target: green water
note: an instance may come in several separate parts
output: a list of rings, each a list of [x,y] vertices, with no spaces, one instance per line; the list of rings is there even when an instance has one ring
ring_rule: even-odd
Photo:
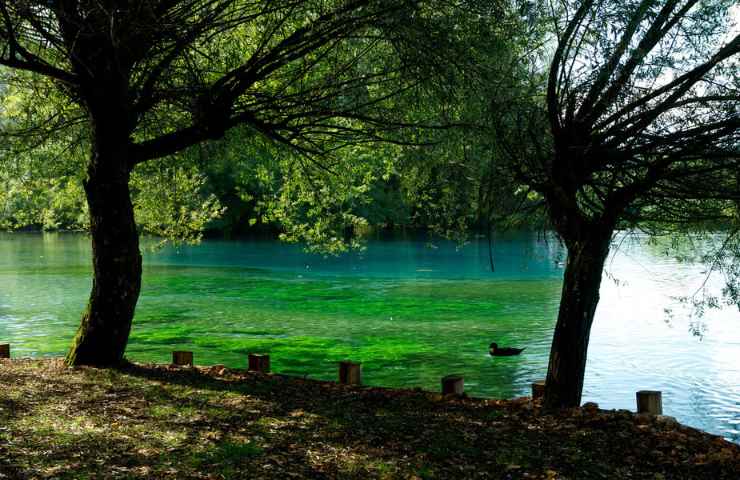
[[[145,250],[144,282],[127,356],[138,361],[168,362],[173,349],[194,350],[196,363],[245,367],[247,352],[270,352],[274,371],[323,379],[335,379],[338,361],[348,359],[362,362],[365,384],[438,390],[440,377],[453,373],[462,374],[469,394],[504,398],[527,394],[530,382],[544,377],[562,278],[562,249],[554,242],[543,242],[534,234],[520,233],[497,239],[495,247],[496,272],[490,272],[487,244],[474,242],[461,248],[452,243],[415,240],[371,241],[366,251],[331,259],[303,253],[299,247],[271,241],[205,241],[201,245]],[[593,333],[584,397],[611,408],[634,408],[634,392],[643,388],[664,390],[664,413],[737,441],[740,437],[740,320],[736,310],[712,313],[706,320],[701,338],[689,333],[697,327],[687,316],[675,315],[669,322],[662,310],[674,304],[669,296],[684,293],[700,278],[699,267],[678,264],[641,244],[624,248],[610,261],[609,274],[621,282],[605,281]],[[0,238],[0,340],[13,343],[13,356],[61,355],[65,352],[86,301],[91,282],[88,239],[80,235],[2,234]],[[520,357],[492,359],[486,352],[490,342],[527,348]]]

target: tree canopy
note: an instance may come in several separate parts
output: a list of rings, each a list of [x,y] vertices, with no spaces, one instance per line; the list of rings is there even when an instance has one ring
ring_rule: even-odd
[[[90,151],[87,160],[73,168],[83,180],[93,246],[94,281],[90,301],[67,361],[72,364],[112,365],[122,360],[141,284],[141,260],[131,189],[147,192],[149,183],[163,179],[148,162],[165,157],[186,158],[189,147],[224,138],[234,127],[288,147],[293,154],[288,160],[308,172],[306,179],[316,187],[310,170],[340,170],[335,152],[380,141],[396,145],[422,145],[426,140],[415,131],[440,126],[424,109],[405,110],[414,96],[421,103],[432,91],[443,97],[451,73],[464,58],[456,40],[454,12],[473,12],[469,19],[498,8],[496,4],[479,5],[474,1],[461,10],[455,3],[387,0],[170,0],[148,1],[116,0],[57,0],[49,1],[0,2],[0,62],[5,87],[27,98],[18,121],[6,121],[3,127],[5,138],[17,139],[46,165],[54,165],[74,147]],[[282,196],[300,204],[312,197],[331,197],[332,188],[312,191],[285,181]],[[175,167],[173,178],[197,192],[201,181],[186,168]],[[176,207],[169,216],[187,215],[187,199],[174,195]],[[220,207],[207,198],[198,205],[207,215],[218,213]],[[323,239],[322,230],[308,231],[296,223],[298,235]],[[345,199],[364,192],[350,183],[343,190]],[[62,140],[49,146],[59,157],[39,147],[52,137]],[[314,219],[328,211],[300,209]],[[351,215],[340,208],[339,218],[352,221]],[[296,167],[291,162],[285,170],[292,179]],[[50,100],[38,103],[37,91]],[[136,167],[140,184],[131,175]]]
[[[737,175],[740,167],[740,93],[737,73],[740,49],[740,35],[730,32],[729,9],[733,2],[664,1],[597,2],[562,2],[563,14],[553,27],[558,40],[548,71],[545,108],[520,108],[502,146],[509,158],[503,169],[539,194],[551,224],[569,250],[560,309],[551,352],[545,402],[552,407],[579,405],[590,330],[598,300],[602,271],[615,232],[621,228],[643,228],[650,231],[711,225],[728,229],[731,238],[736,237],[740,191]]]
[[[649,233],[721,230],[724,241],[705,260],[728,275],[727,296],[738,302],[738,226],[740,198],[740,35],[732,30],[731,1],[665,0],[522,2],[347,0],[71,0],[0,2],[0,73],[4,85],[3,136],[7,141],[4,163],[17,166],[3,181],[12,186],[0,198],[17,212],[32,211],[9,222],[85,224],[92,233],[95,278],[89,304],[68,362],[110,365],[122,359],[142,279],[137,228],[171,236],[190,237],[227,211],[236,222],[280,224],[285,239],[310,241],[338,252],[369,219],[390,225],[399,217],[452,237],[524,223],[553,229],[568,249],[561,304],[551,352],[545,400],[549,407],[576,406],[580,401],[590,330],[598,301],[603,268],[616,231],[638,228]],[[62,199],[59,209],[37,209],[32,200],[46,188],[50,199]],[[87,211],[87,221],[52,214],[71,207]],[[43,175],[27,175],[36,165]]]

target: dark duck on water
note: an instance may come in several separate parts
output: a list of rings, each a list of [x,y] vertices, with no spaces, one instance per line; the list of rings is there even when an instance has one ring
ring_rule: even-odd
[[[497,343],[491,343],[489,347],[489,352],[491,356],[513,356],[518,355],[526,348],[498,347]]]

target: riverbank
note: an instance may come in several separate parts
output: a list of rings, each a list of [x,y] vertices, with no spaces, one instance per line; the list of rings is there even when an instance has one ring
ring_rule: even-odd
[[[594,407],[572,410],[557,416],[543,415],[526,399],[508,401],[442,398],[439,394],[419,391],[344,387],[337,384],[275,375],[261,375],[217,367],[192,369],[136,364],[120,370],[66,369],[60,359],[0,361],[0,479],[56,478],[181,478],[204,479],[235,478],[383,478],[387,479],[516,478],[565,479],[569,478],[732,479],[740,477],[740,446],[665,419],[637,416],[625,411],[603,411]]]

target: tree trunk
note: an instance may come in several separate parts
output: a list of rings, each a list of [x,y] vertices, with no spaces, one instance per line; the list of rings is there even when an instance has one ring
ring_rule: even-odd
[[[142,262],[129,187],[130,168],[128,160],[129,145],[128,130],[121,122],[120,114],[107,113],[106,118],[95,122],[93,145],[87,178],[84,184],[90,214],[93,262],[93,285],[88,305],[82,316],[81,324],[67,357],[67,364],[74,365],[109,366],[119,364],[123,359],[141,286]]]
[[[575,241],[566,241],[568,256],[564,277],[559,313],[552,344],[545,390],[544,407],[551,409],[575,407],[580,405],[590,332],[595,312],[599,299],[599,292],[603,268],[610,246],[612,230],[590,232],[586,238]]]

